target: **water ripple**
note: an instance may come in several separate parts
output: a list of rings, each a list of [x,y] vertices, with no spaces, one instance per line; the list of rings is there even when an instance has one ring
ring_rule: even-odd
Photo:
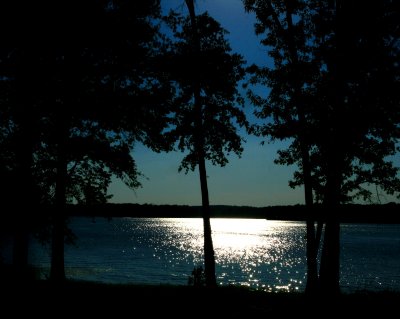
[[[92,219],[74,218],[70,226],[78,238],[77,247],[66,246],[65,258],[67,276],[71,278],[112,282],[163,284],[187,284],[188,277],[195,266],[203,266],[203,225],[201,219],[137,218],[115,218],[111,222],[100,218],[93,224]],[[305,241],[305,224],[300,222],[290,222],[244,219],[212,219],[213,240],[216,260],[216,272],[218,283],[222,285],[243,285],[258,289],[294,291],[303,290],[306,282]],[[345,290],[368,289],[376,290],[383,289],[400,290],[400,225],[343,225],[341,239],[341,287]],[[48,275],[49,263],[49,248],[42,249],[36,242],[31,258],[33,263],[41,269],[44,277]]]

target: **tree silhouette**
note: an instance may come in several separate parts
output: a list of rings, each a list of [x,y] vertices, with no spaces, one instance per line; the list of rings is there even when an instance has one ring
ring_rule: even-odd
[[[247,1],[247,5],[254,10],[259,10],[259,22],[255,29],[261,33],[266,33],[264,44],[271,47],[270,53],[275,62],[275,69],[255,69],[255,81],[264,80],[271,88],[271,94],[265,99],[251,94],[254,104],[261,106],[260,117],[273,116],[274,120],[263,127],[261,133],[278,139],[292,138],[292,143],[287,150],[280,151],[279,164],[298,164],[303,172],[296,172],[290,185],[297,186],[307,183],[302,146],[303,141],[308,148],[311,172],[311,183],[316,200],[325,204],[326,224],[320,271],[320,284],[325,293],[335,293],[339,291],[339,236],[340,226],[337,216],[341,204],[360,196],[367,200],[372,194],[365,186],[378,185],[390,193],[399,188],[397,170],[388,157],[395,154],[398,131],[399,110],[398,77],[398,32],[395,20],[399,13],[398,7],[390,1],[372,3],[367,6],[359,2],[325,1],[296,2],[282,1]],[[289,46],[295,44],[297,48],[298,63]],[[287,32],[279,34],[279,22]],[[316,235],[306,237],[319,239],[318,230]],[[288,19],[291,12],[294,18]]]
[[[259,84],[267,80],[267,84],[271,90],[269,97],[265,99],[250,90],[249,96],[253,104],[261,109],[257,116],[264,119],[273,116],[275,120],[255,129],[257,134],[274,139],[282,139],[295,138],[289,148],[295,155],[296,160],[287,156],[287,151],[279,151],[279,158],[277,162],[281,164],[292,164],[296,162],[302,170],[299,176],[300,184],[304,184],[305,203],[310,212],[313,207],[313,194],[310,157],[309,120],[307,116],[307,97],[303,88],[312,82],[316,69],[311,59],[309,42],[311,37],[308,29],[302,26],[308,23],[308,8],[299,1],[267,1],[245,0],[244,4],[247,12],[255,12],[258,22],[256,26],[256,34],[266,36],[262,41],[263,45],[272,47],[269,53],[274,60],[274,69],[264,68],[253,66],[248,70],[252,73],[251,84]],[[307,279],[306,292],[313,293],[317,290],[318,283],[317,256],[322,223],[318,223],[317,233],[315,229],[315,221],[310,217],[307,221]]]
[[[173,124],[177,127],[169,133],[173,140],[177,140],[179,149],[188,153],[182,161],[180,169],[193,170],[198,166],[199,170],[202,200],[204,235],[205,280],[208,287],[216,286],[215,261],[210,220],[210,209],[206,168],[206,160],[210,160],[214,164],[224,166],[228,161],[225,153],[233,152],[239,155],[242,151],[241,143],[242,139],[237,132],[237,127],[234,122],[241,126],[245,125],[245,117],[240,107],[242,100],[236,88],[238,81],[242,79],[244,75],[242,67],[243,62],[242,57],[236,54],[231,54],[229,45],[224,37],[226,31],[222,29],[219,23],[206,14],[195,16],[193,1],[185,1],[189,11],[189,18],[184,18],[174,13],[170,14],[168,21],[174,32],[176,41],[174,50],[171,54],[171,76],[178,86],[175,104],[176,109]]]
[[[114,1],[113,3],[89,4],[81,22],[83,33],[91,37],[80,39],[83,45],[79,47],[63,47],[60,55],[59,106],[54,115],[56,125],[55,136],[57,136],[57,171],[55,191],[55,202],[58,212],[53,229],[53,258],[51,277],[56,280],[61,280],[65,277],[63,267],[63,244],[64,240],[63,227],[65,218],[62,213],[65,209],[68,180],[68,154],[81,155],[73,161],[80,160],[76,173],[84,173],[83,177],[79,174],[74,175],[83,185],[75,190],[83,191],[85,203],[106,199],[105,193],[112,174],[121,178],[131,189],[140,186],[137,180],[138,174],[135,163],[130,154],[134,141],[140,140],[157,151],[168,146],[160,136],[165,124],[167,109],[169,89],[168,83],[162,82],[162,78],[156,68],[160,48],[157,27],[153,19],[158,18],[160,9],[158,1],[142,3],[134,3],[126,1]],[[87,123],[93,124],[87,132],[81,128]],[[96,173],[97,179],[87,178],[86,174]],[[73,152],[74,148],[81,146],[86,145]],[[91,23],[87,28],[87,18]],[[70,142],[78,142],[74,146]],[[68,153],[69,146],[73,148]],[[84,164],[85,170],[80,169]]]
[[[399,7],[390,1],[374,2],[365,5],[358,1],[349,2],[333,1],[316,3],[314,9],[318,13],[315,18],[316,33],[321,40],[315,53],[316,58],[326,70],[318,80],[319,96],[319,104],[323,106],[316,122],[320,135],[316,142],[318,153],[313,155],[319,184],[323,186],[321,195],[328,211],[320,274],[323,291],[334,292],[339,290],[339,222],[336,217],[336,211],[341,203],[345,203],[356,196],[371,197],[371,192],[364,186],[370,184],[378,185],[390,192],[399,185],[397,171],[389,157],[395,153],[398,137],[399,109],[398,76],[399,68],[396,64],[398,57],[398,25],[393,21],[399,17]]]
[[[54,205],[53,220],[51,280],[62,281],[65,277],[64,265],[65,209],[67,201],[89,204],[107,201],[107,189],[112,175],[119,177],[131,188],[139,187],[138,172],[131,153],[134,142],[139,140],[158,151],[168,148],[168,144],[161,134],[166,125],[171,89],[158,70],[162,44],[158,34],[157,20],[160,10],[159,1],[149,1],[142,3],[123,1],[86,2],[80,6],[80,10],[72,10],[71,3],[61,2],[57,4],[55,14],[63,12],[55,25],[59,34],[53,46],[43,45],[44,39],[38,39],[37,47],[11,49],[5,52],[7,59],[2,60],[2,65],[7,72],[3,72],[15,93],[12,102],[8,101],[13,126],[24,127],[16,121],[18,115],[27,122],[26,127],[33,130],[15,130],[24,134],[21,140],[21,150],[25,151],[23,159],[27,162],[29,153],[31,162],[25,165],[30,171],[19,169],[21,179],[38,188],[39,192],[28,191],[39,202]],[[63,20],[65,16],[64,9],[72,14],[67,21]],[[21,223],[30,225],[24,215]],[[31,205],[33,200],[27,197],[25,203]],[[24,103],[18,103],[18,97],[24,97]],[[24,108],[19,112],[18,105]],[[70,18],[74,20],[73,27]]]

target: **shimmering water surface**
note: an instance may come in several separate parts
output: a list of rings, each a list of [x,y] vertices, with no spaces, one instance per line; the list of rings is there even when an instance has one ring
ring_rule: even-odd
[[[77,236],[76,246],[66,246],[65,259],[68,278],[120,283],[165,284],[186,284],[193,268],[203,264],[203,228],[201,219],[143,218],[115,218],[110,221],[100,218],[73,218],[69,226]],[[213,239],[217,266],[216,270],[218,282],[223,285],[242,285],[269,290],[304,290],[306,277],[305,242],[305,223],[300,222],[271,221],[259,219],[212,219]],[[341,286],[343,291],[352,291],[364,289],[375,290],[387,289],[400,291],[400,225],[376,225],[344,224],[341,233]],[[40,267],[44,276],[48,275],[49,263],[48,248],[43,248],[38,244],[34,244],[32,263]]]

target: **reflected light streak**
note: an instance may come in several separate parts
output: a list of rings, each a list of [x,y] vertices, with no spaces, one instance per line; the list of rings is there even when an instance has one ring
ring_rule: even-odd
[[[266,248],[270,243],[266,242],[264,237],[268,230],[268,221],[256,219],[236,219],[222,218],[220,219],[212,219],[211,221],[213,236],[213,241],[215,249],[222,251],[243,251],[247,250],[249,252],[262,245]]]
[[[263,219],[248,219],[218,218],[211,219],[211,224],[217,271],[217,281],[224,285],[241,285],[266,290],[297,290],[304,279],[299,273],[304,273],[304,260],[303,256],[304,248],[304,224],[299,223],[276,221],[270,221]],[[158,229],[163,231],[163,244],[169,247],[174,246],[179,252],[175,252],[158,247],[158,253],[164,253],[168,263],[179,263],[191,260],[197,265],[203,264],[203,224],[202,219],[196,218],[158,219],[159,224]],[[293,232],[288,232],[288,225],[293,228]]]

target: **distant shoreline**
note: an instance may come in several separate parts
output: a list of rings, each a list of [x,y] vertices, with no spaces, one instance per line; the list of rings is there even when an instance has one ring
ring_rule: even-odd
[[[80,205],[69,205],[67,209],[67,215],[72,216],[105,217],[113,217],[176,218],[201,218],[201,206],[173,205],[129,204],[109,204],[88,206]],[[311,211],[303,205],[258,207],[244,206],[216,205],[211,206],[211,218],[244,218],[295,221],[304,221],[310,218],[317,220],[325,221],[329,216],[329,212],[322,206],[315,206]],[[379,205],[366,205],[356,204],[342,205],[334,214],[335,218],[344,223],[400,223],[400,204],[392,203]],[[52,210],[48,206],[46,210]]]

